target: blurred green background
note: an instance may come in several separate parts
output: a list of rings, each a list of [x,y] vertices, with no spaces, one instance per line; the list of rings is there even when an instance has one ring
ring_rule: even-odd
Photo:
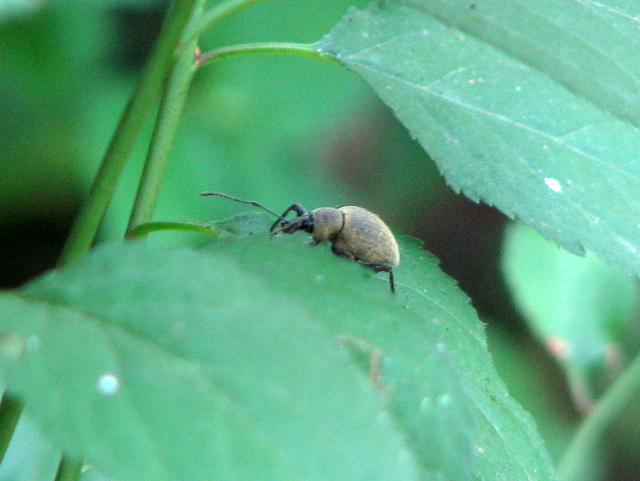
[[[197,197],[205,189],[259,201],[279,212],[295,201],[309,207],[359,204],[379,213],[393,227],[424,240],[425,248],[441,259],[442,268],[458,281],[488,325],[489,340],[497,367],[513,395],[534,415],[553,458],[558,460],[579,418],[572,402],[562,370],[525,328],[508,293],[499,267],[506,218],[492,208],[471,202],[449,190],[425,153],[358,77],[334,65],[303,58],[276,56],[249,56],[227,59],[204,68],[195,78],[172,156],[171,163],[155,216],[157,220],[222,219],[247,208],[222,199]],[[147,0],[0,0],[0,286],[14,288],[53,266],[161,23],[167,2]],[[261,3],[219,25],[202,39],[202,50],[241,42],[268,41],[313,42],[322,37],[351,5],[364,6],[367,0],[273,0]],[[23,421],[6,463],[0,469],[0,479],[47,479],[55,465],[55,453],[42,442],[28,421]],[[100,237],[109,238],[123,236],[152,122],[140,140],[107,215]],[[629,439],[638,439],[637,421],[612,435],[608,480],[640,479],[639,458]],[[202,243],[207,239],[159,232],[154,241]]]

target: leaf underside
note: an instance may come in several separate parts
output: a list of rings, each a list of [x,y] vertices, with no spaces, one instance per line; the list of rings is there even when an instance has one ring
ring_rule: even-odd
[[[598,255],[612,266],[636,274],[640,274],[640,164],[637,160],[640,149],[640,134],[631,122],[624,121],[632,114],[637,118],[637,48],[629,29],[618,24],[624,14],[597,8],[589,2],[546,1],[541,3],[481,1],[470,3],[413,1],[372,5],[362,11],[353,10],[316,46],[364,78],[430,154],[451,186],[476,201],[481,200],[497,207],[509,216],[519,218],[573,253],[583,253],[584,247]],[[571,65],[585,74],[608,52],[608,63],[595,67],[598,73],[612,63],[618,66],[600,79],[589,94],[583,92],[588,79],[577,85],[568,85]],[[618,28],[618,34],[608,36],[606,46],[596,53],[597,40],[583,40],[587,17],[601,27],[594,35],[601,36]],[[524,53],[531,42],[540,42],[541,49]],[[565,51],[564,38],[578,32]],[[536,17],[526,20],[529,10],[535,10]],[[520,33],[520,23],[526,23],[526,34]],[[508,50],[506,38],[517,43]],[[616,117],[606,111],[627,112]],[[604,98],[598,94],[603,90],[610,94]],[[580,10],[572,20],[568,14]],[[549,57],[555,52],[557,63]]]

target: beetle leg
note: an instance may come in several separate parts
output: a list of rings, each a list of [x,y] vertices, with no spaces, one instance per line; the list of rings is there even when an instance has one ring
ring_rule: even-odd
[[[270,232],[274,233],[273,232],[277,225],[281,223],[291,211],[297,212],[298,216],[302,216],[308,213],[301,205],[296,203],[287,208],[278,218],[270,228]]]
[[[331,244],[331,249],[334,254],[338,256],[347,258],[351,260],[356,261],[356,258],[351,254],[343,250],[338,248],[334,243]]]
[[[383,264],[375,263],[366,263],[368,264],[363,263],[363,265],[372,269],[376,272],[388,272],[389,274],[390,288],[392,293],[395,293],[395,287],[393,271],[391,267],[387,265]]]

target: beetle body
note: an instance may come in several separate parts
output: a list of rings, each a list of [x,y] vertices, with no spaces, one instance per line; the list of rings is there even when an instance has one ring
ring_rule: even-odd
[[[377,272],[388,272],[391,291],[395,292],[393,269],[399,264],[400,258],[399,248],[395,237],[387,225],[375,214],[361,207],[349,205],[336,208],[323,207],[308,211],[299,204],[293,204],[279,216],[273,211],[256,202],[239,199],[225,194],[210,192],[205,192],[199,195],[213,195],[260,207],[278,218],[270,228],[272,234],[284,233],[291,234],[299,230],[312,234],[311,245],[314,246],[324,241],[330,241],[333,254],[351,259]],[[293,211],[298,216],[287,221],[287,215]]]

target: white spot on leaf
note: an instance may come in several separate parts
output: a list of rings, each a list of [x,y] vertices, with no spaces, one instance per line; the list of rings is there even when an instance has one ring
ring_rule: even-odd
[[[101,376],[98,380],[97,385],[98,391],[102,394],[106,396],[113,396],[119,391],[120,387],[120,379],[116,375],[111,373],[108,373]]]
[[[16,360],[21,357],[25,350],[26,341],[23,337],[16,333],[12,332],[4,332],[0,334],[0,358],[4,360]]]
[[[562,191],[562,186],[558,180],[554,178],[545,178],[544,181],[548,188],[557,193],[563,192]]]
[[[427,397],[424,397],[421,401],[420,405],[420,409],[422,410],[426,410],[431,408],[432,404],[432,402],[431,398]]]
[[[26,346],[27,352],[31,352],[32,353],[38,350],[40,347],[41,342],[39,337],[36,335],[30,335],[26,340]]]

